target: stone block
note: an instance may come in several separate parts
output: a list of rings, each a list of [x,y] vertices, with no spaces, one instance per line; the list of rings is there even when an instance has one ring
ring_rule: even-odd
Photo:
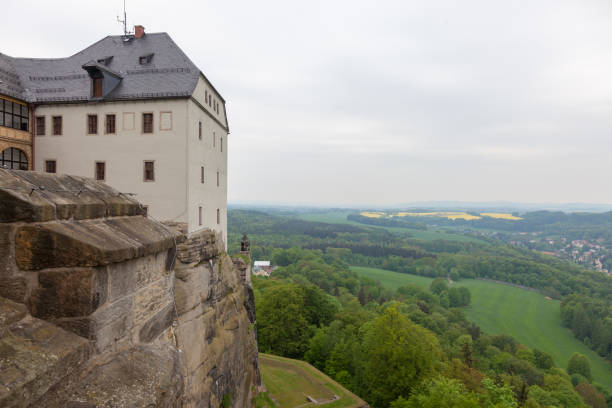
[[[181,264],[177,266],[175,273],[176,278],[174,284],[174,296],[179,316],[201,304],[209,298],[211,294],[211,273],[208,264],[203,264],[192,267],[187,267]]]
[[[39,287],[34,290],[29,302],[30,309],[33,316],[46,319],[70,317],[80,317],[89,315],[107,300],[107,273],[103,268],[93,269],[88,268],[63,271],[41,271],[38,275]]]
[[[20,320],[24,318],[27,314],[27,309],[24,304],[17,303],[5,298],[0,297],[0,332],[4,331],[7,327]]]
[[[9,224],[0,224],[0,278],[11,276],[14,272],[16,268],[13,252],[14,244],[14,227]]]
[[[120,263],[109,264],[107,268],[109,275],[109,299],[112,301],[135,291],[151,283],[164,277],[167,273],[165,269],[166,257],[166,252],[163,252]]]
[[[87,360],[90,354],[89,343],[84,339],[47,322],[27,316],[27,317],[11,325],[8,331],[0,331],[0,407],[22,407],[39,406],[36,402],[49,388],[61,382],[64,377],[74,371]]]
[[[95,348],[98,352],[102,352],[113,347],[118,344],[122,344],[130,341],[131,334],[131,330],[134,326],[132,312],[134,301],[133,295],[121,299],[115,302],[106,304],[105,306],[99,309],[92,315],[89,318],[91,322],[90,331],[90,336],[94,341]]]
[[[171,280],[167,278],[163,278],[134,293],[134,303],[132,311],[133,317],[133,323],[135,327],[139,327],[144,324],[154,315],[172,301]]]
[[[139,334],[139,340],[142,342],[148,343],[154,340],[172,324],[175,316],[174,304],[169,304],[149,319],[142,327]]]
[[[173,235],[161,226],[142,216],[121,218],[77,221],[66,223],[50,223],[26,225],[19,228],[16,233],[15,244],[16,265],[23,270],[36,270],[47,268],[106,265],[165,251],[174,246]]]
[[[110,217],[144,215],[144,209],[139,202],[128,195],[118,191],[106,184],[98,182],[92,179],[73,176],[66,176],[69,178],[74,179],[76,183],[81,184],[84,189],[93,197],[102,197],[106,207],[105,212],[105,216]]]
[[[0,168],[0,222],[5,223],[22,221],[27,222],[48,221],[56,218],[55,211],[55,205],[37,191],[32,191],[33,185],[15,176],[16,172],[12,172],[8,170]]]
[[[39,399],[35,406],[42,408],[77,407],[180,407],[184,386],[179,355],[176,349],[170,345],[166,345],[162,348],[151,346],[139,346],[122,352],[109,361],[94,359],[80,370],[69,376]]]
[[[88,316],[89,317],[75,318],[69,318],[57,319],[53,320],[53,323],[62,328],[68,331],[76,334],[87,339],[91,339],[93,335],[93,323],[92,318]]]
[[[5,297],[19,303],[26,303],[27,285],[27,281],[24,277],[16,276],[13,277],[5,277],[7,278],[0,277],[0,296]]]
[[[191,234],[178,245],[177,258],[181,263],[188,264],[206,261],[215,257],[224,250],[224,244],[219,238],[217,232],[210,230],[201,230]]]
[[[78,220],[100,218],[108,216],[134,216],[143,214],[143,208],[137,201],[105,184],[83,177],[42,173],[27,171],[8,171],[0,168],[0,216],[0,222],[28,221],[32,222],[56,219],[73,219]]]
[[[190,370],[193,370],[207,360],[207,356],[213,355],[209,352],[207,338],[214,337],[215,332],[214,327],[215,323],[214,318],[214,313],[211,311],[203,315],[201,314],[189,319],[179,318],[179,325],[176,331],[176,334],[179,341],[178,344],[182,351],[185,358],[189,363]]]

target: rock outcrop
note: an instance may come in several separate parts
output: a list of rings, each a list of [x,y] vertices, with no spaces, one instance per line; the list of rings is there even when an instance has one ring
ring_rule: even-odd
[[[247,253],[233,259],[223,252],[224,244],[215,232],[206,230],[187,236],[184,225],[162,224],[145,216],[138,202],[102,184],[84,178],[0,169],[0,369],[0,406],[15,407],[206,407],[230,404],[236,407],[250,406],[253,391],[259,384],[253,293],[249,281]]]

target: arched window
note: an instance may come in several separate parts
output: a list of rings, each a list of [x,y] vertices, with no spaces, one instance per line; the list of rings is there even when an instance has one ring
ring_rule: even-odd
[[[0,165],[2,168],[18,170],[28,170],[28,161],[27,157],[25,153],[19,149],[10,147],[4,150],[0,157]]]

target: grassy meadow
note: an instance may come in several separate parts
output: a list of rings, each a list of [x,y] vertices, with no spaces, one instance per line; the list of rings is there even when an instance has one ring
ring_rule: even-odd
[[[579,352],[589,357],[594,380],[612,391],[612,365],[592,351],[585,345],[574,337],[569,330],[561,326],[559,301],[548,300],[539,293],[502,284],[470,279],[464,279],[455,284],[468,287],[472,295],[471,305],[464,308],[467,318],[480,326],[482,330],[490,334],[510,334],[521,343],[533,348],[538,348],[551,354],[557,366],[565,368],[572,352]],[[351,267],[357,273],[379,281],[383,286],[393,289],[412,283],[428,288],[433,279],[420,276],[404,274],[375,268]]]
[[[308,401],[307,395],[317,400],[329,400],[339,396],[335,401],[324,403],[325,407],[330,408],[360,407],[367,405],[361,399],[309,364],[305,362],[267,354],[259,353],[259,363],[263,382],[268,390],[266,394],[258,399],[255,405],[263,407],[281,407],[285,408],[313,406],[317,405]]]
[[[427,230],[422,230],[400,227],[394,227],[367,225],[347,220],[347,215],[356,213],[354,211],[338,210],[333,211],[306,213],[298,215],[298,218],[307,221],[353,225],[362,227],[383,228],[391,232],[407,233],[414,239],[425,241],[440,239],[451,241],[468,242],[478,243],[482,244],[486,242],[475,237],[461,234],[454,234],[441,231]]]

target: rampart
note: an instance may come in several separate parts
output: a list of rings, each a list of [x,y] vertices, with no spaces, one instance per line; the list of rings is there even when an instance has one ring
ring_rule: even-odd
[[[253,294],[244,274],[247,263],[241,258],[232,259],[223,252],[224,244],[213,231],[206,230],[187,236],[183,225],[161,223],[145,216],[138,201],[103,184],[84,178],[0,169],[0,406],[15,407],[103,407],[196,407],[218,406],[224,398],[236,407],[249,406],[252,390],[259,384]]]

